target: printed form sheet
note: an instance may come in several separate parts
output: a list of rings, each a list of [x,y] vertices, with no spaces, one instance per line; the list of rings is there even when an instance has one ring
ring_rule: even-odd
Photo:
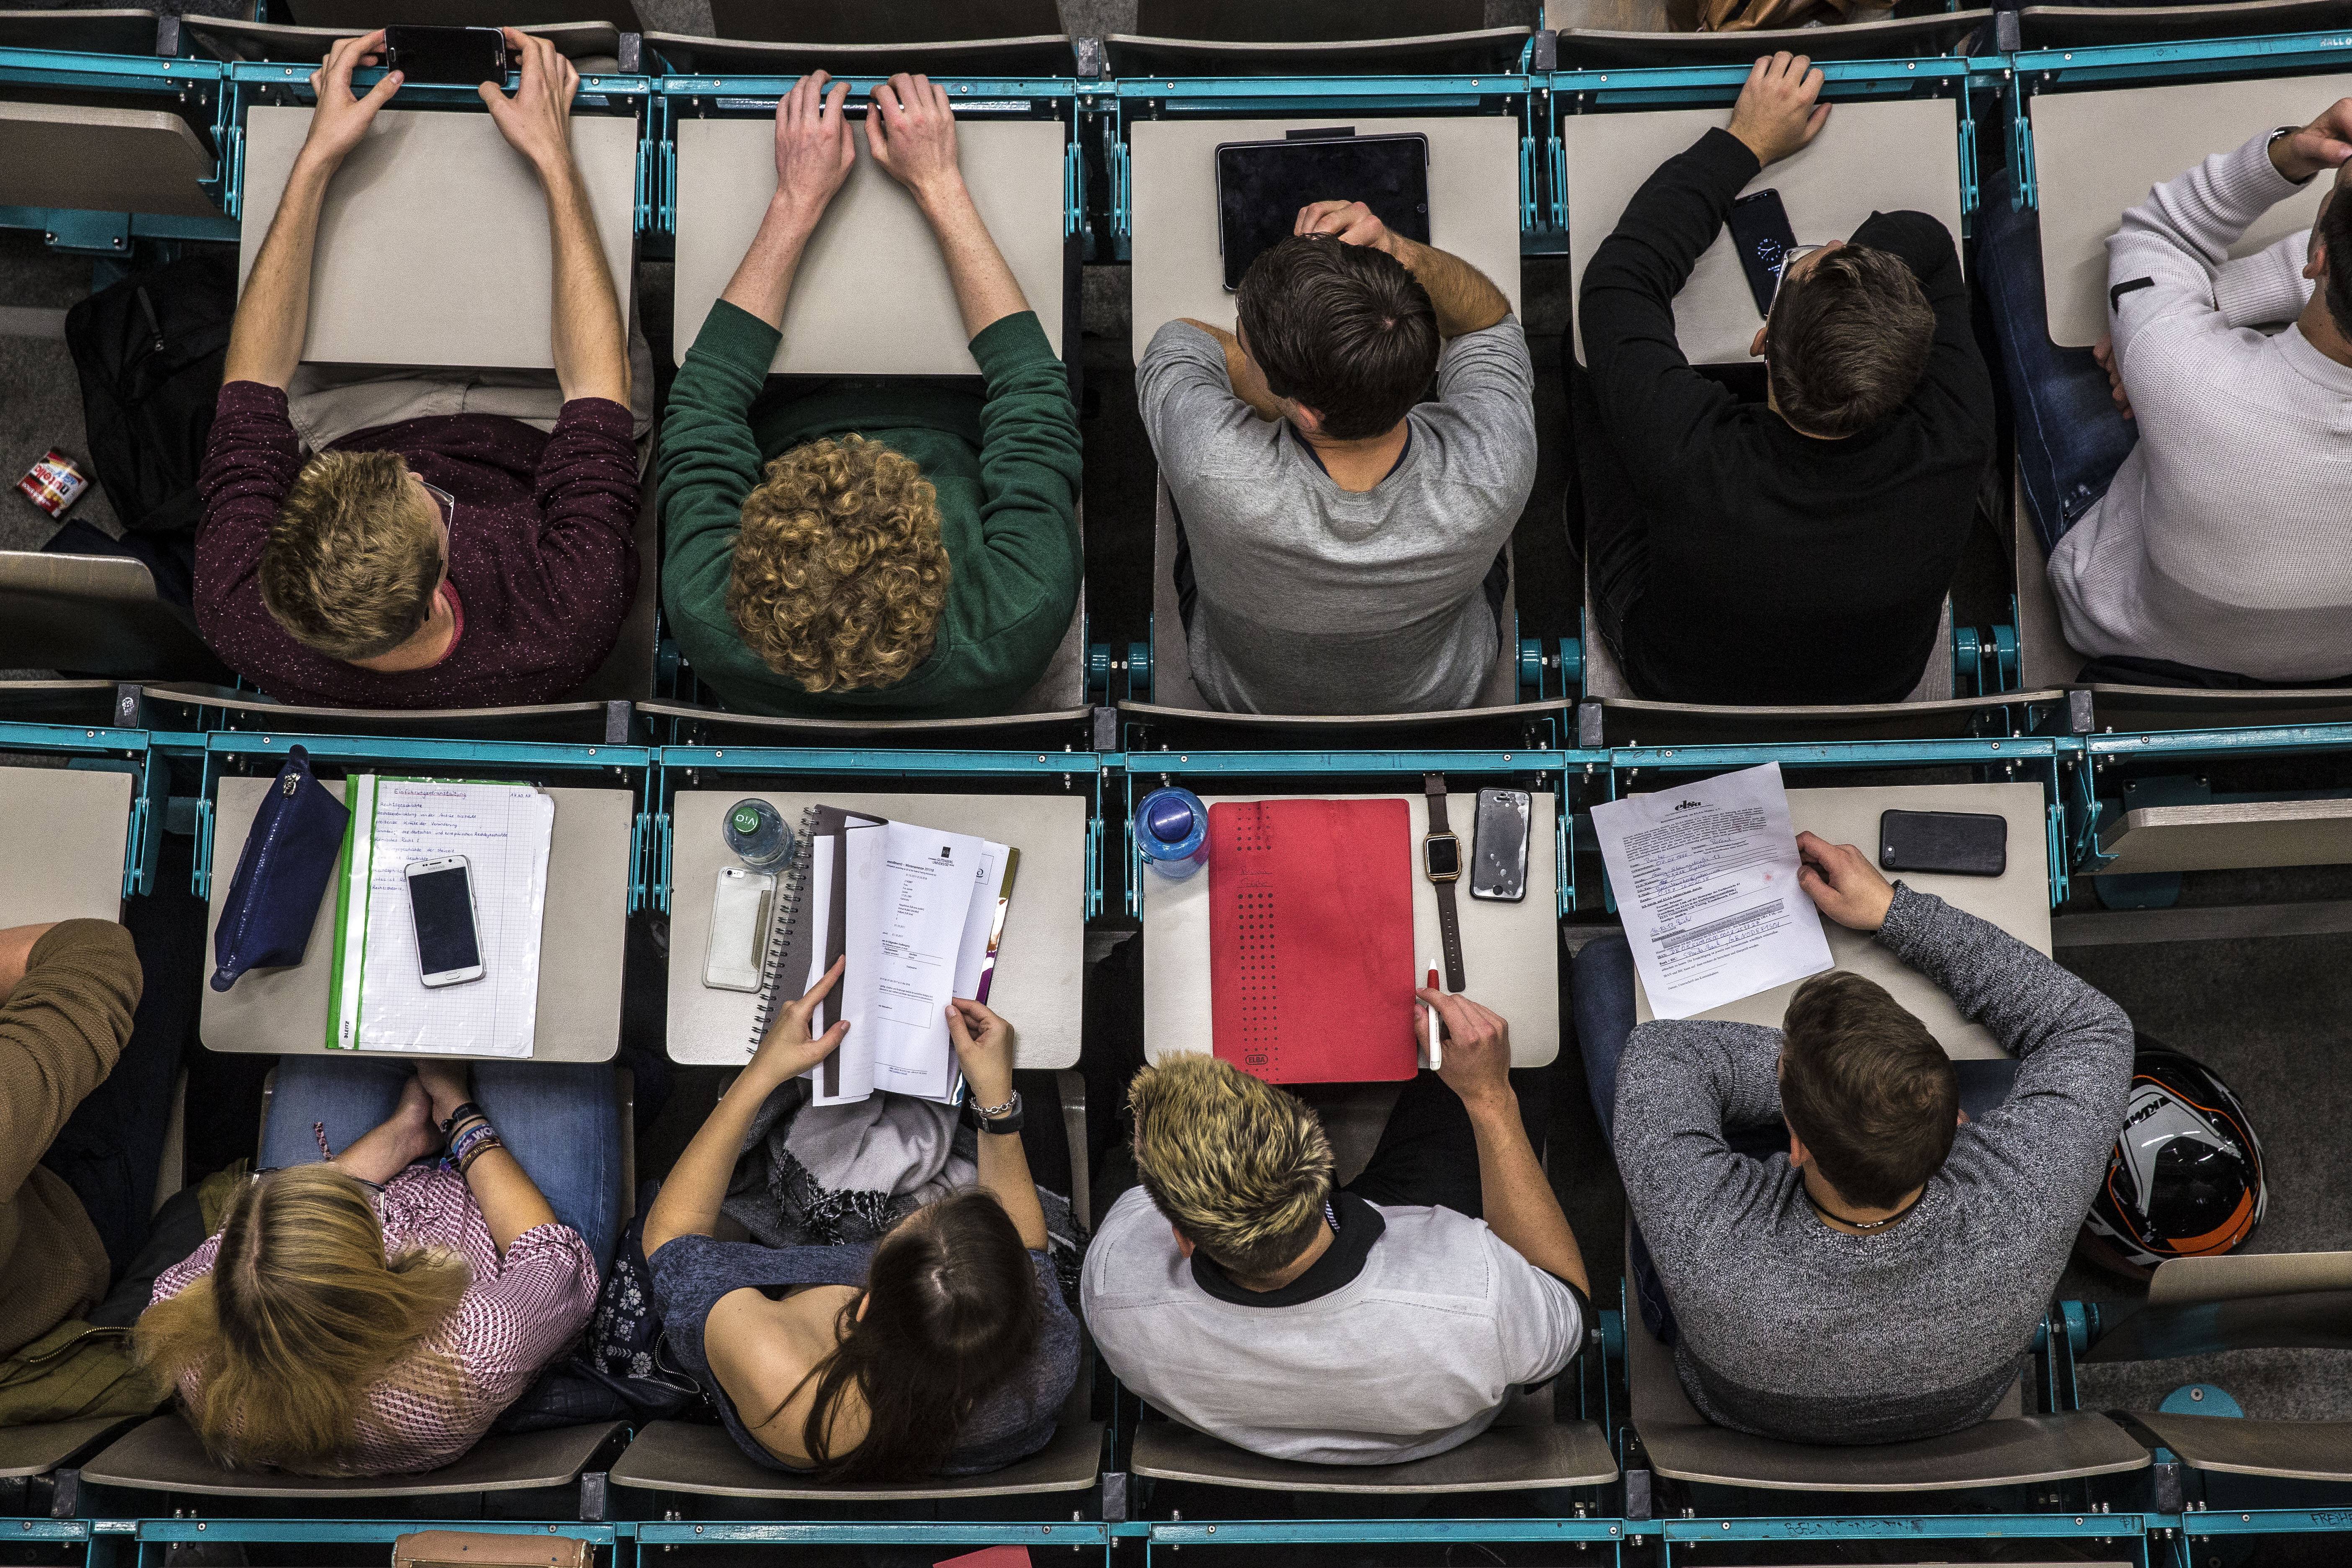
[[[1591,817],[1636,965],[1655,1017],[1678,1020],[1832,967],[1818,912],[1798,882],[1799,858],[1779,765],[1768,764],[1592,807]]]
[[[984,840],[897,821],[867,827],[853,820],[843,837],[846,885],[845,973],[843,1015],[852,1025],[841,1048],[841,1094],[813,1096],[817,1104],[862,1100],[875,1089],[951,1102],[959,1089],[960,1070],[949,1039],[944,1011],[953,991],[967,918],[984,858]]]

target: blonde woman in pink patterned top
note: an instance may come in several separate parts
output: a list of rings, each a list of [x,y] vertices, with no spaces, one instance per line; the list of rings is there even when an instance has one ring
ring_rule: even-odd
[[[159,1279],[136,1336],[142,1359],[175,1384],[190,1422],[221,1464],[329,1475],[377,1475],[430,1470],[462,1457],[583,1329],[598,1294],[598,1244],[607,1247],[618,1216],[618,1121],[608,1068],[572,1071],[550,1064],[486,1064],[478,1095],[505,1114],[497,1124],[468,1095],[463,1067],[426,1063],[411,1078],[401,1064],[290,1057],[281,1066],[263,1157],[286,1158],[307,1139],[327,1152],[335,1128],[394,1094],[391,1112],[333,1157],[266,1172],[233,1203],[220,1232]],[[561,1220],[524,1162],[545,1168],[595,1239]],[[517,1121],[510,1103],[528,1100],[543,1112]],[[614,1158],[578,1158],[603,1144]]]

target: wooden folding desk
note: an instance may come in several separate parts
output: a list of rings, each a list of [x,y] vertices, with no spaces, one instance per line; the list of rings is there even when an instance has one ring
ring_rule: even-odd
[[[851,127],[857,160],[805,250],[789,296],[772,373],[860,375],[976,375],[948,271],[932,232],[908,193],[873,162],[862,123]],[[677,123],[677,269],[674,314],[675,348],[681,360],[750,246],[776,187],[773,118],[684,120]],[[960,119],[957,127],[961,170],[976,205],[1051,343],[1061,349],[1064,327],[1066,126],[1049,121],[982,121]]]
[[[568,1062],[607,1062],[617,1052],[635,796],[627,790],[557,787],[544,790],[555,802],[541,940],[533,1060]],[[248,971],[229,992],[204,991],[199,1031],[205,1045],[215,1051],[290,1055],[349,1055],[362,1059],[402,1060],[397,1052],[329,1052],[325,1045],[333,945],[334,890],[331,881],[314,922],[301,964],[287,968]],[[207,931],[208,953],[258,805],[274,778],[227,776],[218,782]],[[322,780],[324,786],[341,800],[344,783]]]
[[[1828,123],[1810,147],[1766,169],[1742,191],[1778,190],[1798,241],[1806,245],[1846,238],[1874,211],[1919,210],[1943,221],[1958,246],[1962,229],[1957,110],[1952,100],[1936,99],[1834,102]],[[1717,108],[1567,114],[1559,121],[1566,172],[1570,271],[1580,289],[1585,268],[1643,184],[1666,160],[1689,149],[1706,130],[1728,125],[1732,110]],[[1675,303],[1677,340],[1693,364],[1749,363],[1751,341],[1762,322],[1727,226],[1699,259]],[[1584,360],[1580,324],[1576,340],[1579,361]]]
[[[2108,241],[2126,210],[2147,202],[2154,186],[2174,178],[2214,153],[2232,151],[2252,136],[2284,124],[2302,124],[2352,90],[2352,74],[2042,94],[2029,98],[2050,340],[2062,347],[2090,347],[2108,330]],[[2264,213],[2229,252],[2234,258],[2250,254],[2311,225],[2330,183],[2321,178]]]
[[[1472,899],[1465,880],[1457,885],[1457,902],[1468,994],[1510,1024],[1514,1068],[1539,1067],[1554,1060],[1559,1046],[1558,900],[1555,824],[1556,796],[1531,791],[1527,891],[1523,900],[1515,904]],[[1210,871],[1206,868],[1179,882],[1147,869],[1141,874],[1146,1059],[1188,1051],[1206,1053],[1213,1049],[1210,926]],[[1416,966],[1435,963],[1440,951],[1436,892],[1418,868],[1419,845],[1427,829],[1427,801],[1422,794],[1333,795],[1321,798],[1393,798],[1407,802],[1416,866],[1412,874],[1413,945]],[[1466,867],[1477,798],[1474,791],[1448,793],[1447,820],[1463,837]],[[1202,795],[1205,804],[1280,797]],[[1416,968],[1415,984],[1425,979],[1425,970]]]
[[[1018,848],[1020,855],[988,1005],[1014,1029],[1017,1067],[1023,1070],[1071,1068],[1079,1058],[1083,999],[1087,802],[1083,795],[910,794],[817,790],[802,792],[751,792],[775,807],[796,830],[804,808],[820,804],[979,837]],[[724,843],[722,816],[747,791],[678,791],[674,800],[667,1054],[680,1063],[741,1067],[751,1056],[755,994],[705,986],[712,890],[720,867],[740,862]]]
[[[1132,204],[1132,345],[1139,362],[1152,335],[1168,321],[1188,316],[1230,330],[1235,317],[1234,296],[1223,289],[1215,174],[1215,148],[1222,142],[1280,139],[1293,130],[1349,125],[1360,135],[1418,132],[1428,137],[1431,244],[1478,267],[1520,309],[1518,122],[1510,117],[1374,119],[1336,110],[1320,118],[1138,121],[1129,129]]]
[[[314,258],[304,363],[442,367],[551,369],[552,249],[544,196],[532,167],[505,140],[487,112],[383,110],[336,174],[323,204]],[[635,118],[574,112],[570,135],[625,321],[632,296],[638,128]],[[256,106],[247,114],[239,288],[254,264],[311,120],[309,107]]]
[[[0,821],[8,824],[8,853],[0,856],[0,927],[89,918],[113,921],[120,918],[133,779],[129,773],[64,768],[0,767]]]
[[[2052,950],[2045,795],[2040,784],[2012,783],[1788,790],[1793,829],[1811,832],[1832,843],[1855,845],[1875,863],[1879,816],[1886,809],[2000,814],[2008,822],[2006,870],[1998,878],[1901,872],[1900,881],[1993,923],[2046,956]],[[1956,1059],[2005,1056],[1988,1030],[1962,1016],[1947,994],[1866,933],[1853,931],[1824,918],[1821,921],[1834,966],[1874,980],[1920,1020]],[[1699,1017],[1780,1026],[1797,982],[1699,1014]],[[1654,1017],[1637,976],[1636,1006],[1639,1022]]]

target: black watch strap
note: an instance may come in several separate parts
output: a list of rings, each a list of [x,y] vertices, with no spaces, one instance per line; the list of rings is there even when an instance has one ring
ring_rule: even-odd
[[[1433,881],[1438,906],[1442,953],[1447,991],[1458,994],[1467,990],[1454,881]],[[1432,836],[1451,833],[1447,816],[1447,789],[1444,774],[1433,773],[1423,775],[1428,805],[1428,831]]]

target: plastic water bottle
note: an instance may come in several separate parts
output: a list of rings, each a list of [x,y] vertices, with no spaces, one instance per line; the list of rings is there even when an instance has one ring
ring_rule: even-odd
[[[1167,787],[1152,791],[1137,805],[1133,826],[1146,866],[1173,881],[1189,879],[1208,863],[1209,854],[1207,840],[1209,810],[1194,793],[1180,787]]]
[[[748,866],[758,868],[777,865],[793,852],[795,838],[781,815],[768,801],[751,796],[731,805],[722,824],[727,845]]]

